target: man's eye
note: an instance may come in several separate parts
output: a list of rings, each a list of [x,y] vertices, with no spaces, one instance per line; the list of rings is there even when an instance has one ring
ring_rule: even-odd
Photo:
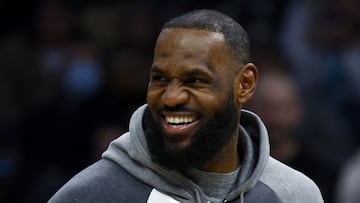
[[[205,81],[201,79],[197,78],[193,78],[195,79],[191,79],[187,82],[190,83],[196,84],[201,83],[205,83]]]
[[[168,80],[164,77],[160,76],[153,76],[152,79],[154,81],[166,81]]]

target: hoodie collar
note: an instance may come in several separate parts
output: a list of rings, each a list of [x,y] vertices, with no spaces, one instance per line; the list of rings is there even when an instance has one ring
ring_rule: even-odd
[[[130,120],[129,132],[124,134],[112,142],[107,150],[103,154],[103,158],[113,160],[138,179],[171,196],[181,202],[201,202],[213,199],[206,196],[196,184],[178,171],[165,169],[152,161],[147,145],[142,124],[143,115],[147,105],[145,104],[135,111]],[[240,197],[254,186],[264,170],[269,154],[269,147],[267,131],[263,123],[257,115],[249,111],[242,110],[240,132],[243,145],[239,146],[239,150],[244,151],[244,157],[236,186],[228,196],[228,201]]]

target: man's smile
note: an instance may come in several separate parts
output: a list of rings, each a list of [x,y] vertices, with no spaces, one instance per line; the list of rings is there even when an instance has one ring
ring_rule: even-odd
[[[163,121],[162,123],[165,134],[170,138],[174,138],[180,136],[184,138],[188,135],[195,131],[196,124],[197,124],[199,120],[197,115],[193,113],[183,112],[179,113],[165,113],[163,116]]]
[[[166,116],[165,119],[166,121],[171,127],[178,128],[187,124],[191,123],[195,121],[195,116]]]

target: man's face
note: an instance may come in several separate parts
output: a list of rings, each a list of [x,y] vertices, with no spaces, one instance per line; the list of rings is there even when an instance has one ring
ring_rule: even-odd
[[[153,156],[161,162],[177,162],[173,164],[161,163],[171,168],[186,167],[196,167],[222,150],[236,131],[238,123],[238,112],[233,100],[233,77],[231,69],[231,60],[226,55],[224,38],[221,33],[189,29],[168,29],[161,32],[156,44],[153,64],[151,68],[147,99],[150,112],[146,113],[144,118],[145,130],[150,150]]]

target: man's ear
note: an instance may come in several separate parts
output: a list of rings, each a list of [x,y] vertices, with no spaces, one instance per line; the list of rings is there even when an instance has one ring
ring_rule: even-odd
[[[235,80],[235,86],[234,90],[235,102],[241,107],[244,103],[250,99],[255,91],[258,78],[258,70],[256,66],[252,63],[247,63],[237,72]]]

